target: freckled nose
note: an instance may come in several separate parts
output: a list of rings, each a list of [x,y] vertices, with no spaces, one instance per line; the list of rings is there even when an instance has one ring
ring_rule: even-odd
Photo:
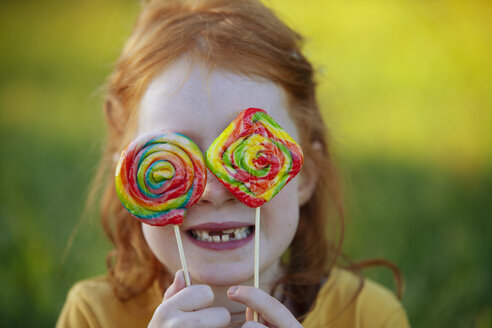
[[[235,200],[235,198],[231,192],[212,174],[208,171],[207,177],[207,181],[205,189],[201,198],[200,199],[199,203],[208,203],[212,205],[217,208],[224,204],[226,202],[231,200]]]

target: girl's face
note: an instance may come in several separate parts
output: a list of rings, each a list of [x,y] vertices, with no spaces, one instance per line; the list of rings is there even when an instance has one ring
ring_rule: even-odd
[[[203,65],[183,57],[154,79],[146,91],[141,101],[138,123],[138,136],[160,130],[166,130],[187,135],[205,152],[214,140],[242,110],[252,107],[265,109],[295,140],[299,140],[297,129],[287,112],[285,92],[273,83],[263,79],[253,79],[220,70],[210,70]],[[200,200],[188,210],[183,223],[180,227],[187,264],[194,283],[204,283],[217,286],[227,286],[248,282],[253,276],[255,210],[240,202],[209,171],[205,191]],[[272,200],[261,206],[260,252],[261,283],[271,282],[278,274],[280,257],[292,241],[297,228],[299,217],[299,191],[301,178],[293,178]],[[172,226],[156,227],[143,224],[143,232],[147,242],[155,255],[171,272],[177,271],[181,266]],[[229,241],[224,236],[217,243],[216,230],[229,231]]]

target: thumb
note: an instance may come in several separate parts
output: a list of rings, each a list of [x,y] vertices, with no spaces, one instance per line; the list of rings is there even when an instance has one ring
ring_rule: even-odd
[[[164,300],[165,300],[171,297],[186,287],[184,275],[183,271],[181,269],[176,272],[173,283],[168,287],[164,294]]]

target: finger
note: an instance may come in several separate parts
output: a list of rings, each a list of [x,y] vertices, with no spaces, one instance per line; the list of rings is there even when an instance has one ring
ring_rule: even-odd
[[[181,290],[186,287],[183,271],[181,269],[176,272],[173,283],[168,287],[164,294],[164,298],[163,299],[165,300],[171,297]]]
[[[232,300],[243,304],[262,315],[266,321],[275,326],[284,328],[297,327],[295,328],[302,327],[289,310],[277,300],[260,289],[246,286],[232,287],[228,290],[228,295]]]
[[[213,304],[214,296],[212,289],[207,285],[193,285],[182,289],[171,297],[165,300],[166,306],[171,309],[175,309],[186,312],[191,311],[199,310],[212,305]]]
[[[204,328],[208,328],[225,327],[229,326],[231,318],[229,311],[222,307],[214,307],[212,308],[207,308],[192,312],[188,312],[180,316],[173,320],[174,326],[182,328],[198,328],[196,327]]]
[[[246,321],[253,321],[254,319],[254,310],[250,309],[252,308],[247,307],[246,310],[246,314],[245,312],[246,317]],[[267,327],[271,327],[270,323],[268,322],[266,322],[265,318],[261,315],[259,315],[258,319],[258,323],[259,322],[267,326]]]
[[[242,328],[268,328],[268,326],[266,326],[258,322],[253,321],[249,321],[244,324],[243,324]]]

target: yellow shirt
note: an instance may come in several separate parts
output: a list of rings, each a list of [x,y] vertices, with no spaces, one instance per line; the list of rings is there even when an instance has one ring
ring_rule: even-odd
[[[359,278],[350,272],[345,270],[334,268],[329,278],[320,291],[316,300],[314,308],[306,317],[302,324],[306,328],[330,327],[357,328],[409,327],[405,311],[397,299],[390,291],[370,280],[366,279],[363,289],[355,300],[351,303],[352,298],[359,285]],[[154,311],[163,299],[157,287],[150,289],[136,297],[125,302],[120,300],[114,295],[110,284],[106,277],[99,277],[79,282],[69,291],[67,299],[57,323],[57,328],[66,327],[89,327],[93,328],[100,327],[147,327]]]

